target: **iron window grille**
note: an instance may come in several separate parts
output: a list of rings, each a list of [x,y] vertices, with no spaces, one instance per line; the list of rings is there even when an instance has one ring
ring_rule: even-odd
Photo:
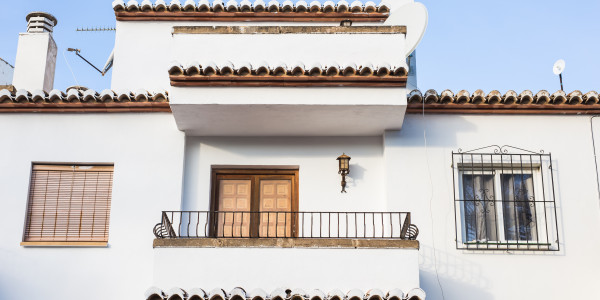
[[[453,182],[456,235],[456,249],[475,250],[519,250],[542,251],[559,251],[559,241],[551,154],[543,151],[535,152],[507,145],[501,146],[494,145],[467,151],[460,149],[452,154]]]

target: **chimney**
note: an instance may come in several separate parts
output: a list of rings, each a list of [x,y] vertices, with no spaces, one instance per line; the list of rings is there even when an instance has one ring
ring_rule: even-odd
[[[50,14],[41,12],[33,12],[27,15],[26,19],[28,23],[27,32],[19,34],[18,46],[12,85],[17,89],[24,89],[29,91],[42,90],[49,92],[53,89],[57,51],[57,47],[52,35],[53,29],[57,24],[56,18]]]

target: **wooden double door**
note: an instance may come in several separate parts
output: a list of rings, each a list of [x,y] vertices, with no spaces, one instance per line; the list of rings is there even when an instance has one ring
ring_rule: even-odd
[[[298,194],[297,170],[262,170],[240,169],[213,169],[213,196],[212,203],[213,219],[211,233],[217,237],[295,237],[298,218],[297,214],[298,206],[297,198]]]

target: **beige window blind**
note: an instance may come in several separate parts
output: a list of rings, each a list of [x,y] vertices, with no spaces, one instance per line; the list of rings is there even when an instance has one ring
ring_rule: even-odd
[[[24,235],[24,242],[108,242],[110,208],[113,176],[113,166],[91,165],[51,165],[33,164],[26,224]]]

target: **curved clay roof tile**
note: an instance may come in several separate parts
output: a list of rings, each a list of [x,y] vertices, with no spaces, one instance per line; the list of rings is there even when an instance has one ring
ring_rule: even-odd
[[[341,290],[337,289],[334,289],[328,293],[328,299],[331,300],[343,300],[345,299],[345,295],[344,294]]]
[[[23,89],[20,89],[16,91],[16,94],[13,101],[18,103],[22,103],[29,102],[30,96],[31,95],[28,91]]]
[[[207,296],[206,292],[203,289],[199,288],[194,288],[188,291],[188,299],[191,300],[204,300]]]
[[[445,104],[454,102],[454,94],[451,90],[447,89],[443,91],[442,92],[440,95],[440,103],[441,103]]]
[[[365,3],[364,7],[364,11],[368,13],[373,13],[377,11],[377,6],[373,1],[369,1]]]
[[[36,103],[41,103],[45,101],[45,99],[47,99],[48,94],[43,91],[44,90],[38,89],[36,90],[34,90],[31,94],[31,102]]]
[[[235,66],[237,70],[236,69],[236,74],[240,76],[247,76],[252,74],[252,67],[250,63],[246,62],[243,62]]]
[[[264,12],[266,9],[266,5],[264,1],[262,0],[255,0],[253,4],[253,8],[254,12]]]
[[[228,296],[229,300],[246,300],[247,297],[246,292],[243,288],[239,287],[236,287],[229,292]]]
[[[350,11],[355,13],[362,12],[364,8],[363,5],[362,1],[356,0],[357,1],[353,1],[350,6]]]
[[[312,290],[308,295],[308,298],[311,300],[326,300],[326,296],[321,290],[317,289],[314,289],[316,290]]]
[[[240,2],[239,11],[242,12],[252,12],[252,3],[248,0],[243,0]]]
[[[141,4],[141,8],[140,10],[144,12],[152,11],[153,10],[153,6],[151,1],[147,0],[143,0]]]
[[[177,288],[171,288],[167,293],[167,300],[184,300],[187,298],[187,294],[183,289]]]
[[[269,66],[266,62],[262,61],[263,62],[259,62],[255,67],[254,74],[260,76],[266,76],[270,74],[270,70]]]
[[[423,290],[419,288],[415,288],[408,292],[408,293],[406,297],[407,300],[425,300],[426,296],[426,294]]]
[[[279,2],[275,0],[270,0],[268,4],[267,9],[270,12],[279,12],[280,6]]]
[[[291,70],[291,75],[296,76],[300,76],[305,75],[305,68],[304,64],[300,63],[296,63],[294,67]]]
[[[550,102],[550,96],[549,92],[545,90],[541,90],[534,96],[534,100],[535,104],[545,104]],[[556,104],[561,104],[559,103],[553,103]]]
[[[387,300],[400,300],[404,299],[404,294],[402,290],[398,289],[393,289],[389,291],[386,296]]]
[[[114,101],[115,95],[115,94],[112,90],[108,89],[105,89],[100,93],[99,98],[101,102],[110,102]]]
[[[287,74],[287,65],[283,63],[280,63],[273,66],[271,66],[272,72],[271,72],[273,76],[283,76]]]
[[[456,94],[455,99],[455,103],[460,104],[470,103],[471,99],[470,93],[466,90],[462,90],[457,93]]]
[[[365,298],[369,300],[384,300],[385,296],[385,295],[382,290],[376,289],[372,289],[366,292]]]
[[[283,2],[281,6],[281,11],[284,12],[293,12],[294,10],[294,3],[292,1],[288,0],[287,0]]]
[[[422,103],[423,99],[423,96],[420,90],[414,89],[416,90],[411,91],[408,96],[408,103]]]
[[[389,13],[391,10],[391,2],[389,1],[383,0],[379,5],[377,9],[377,12],[384,13]]]
[[[530,104],[533,100],[533,93],[529,90],[524,90],[518,97],[518,103],[521,104]]]
[[[130,102],[132,96],[130,92],[120,92],[122,93],[118,93],[116,97],[117,102]]]
[[[315,0],[315,1],[310,2],[310,12],[318,12],[322,9],[322,5],[321,2]]]
[[[3,89],[1,90],[0,91],[0,103],[8,102],[12,102],[13,101],[13,97],[11,92],[7,89]]]
[[[423,100],[425,104],[438,103],[439,101],[439,97],[436,90],[432,89],[430,89],[425,92]]]
[[[285,300],[287,296],[287,295],[284,289],[280,288],[277,288],[271,292],[270,297],[271,300]]]
[[[180,64],[176,63],[172,63],[172,65],[169,69],[168,71],[169,75],[184,75],[184,70],[182,66]]]
[[[497,104],[501,102],[502,100],[502,94],[497,90],[492,90],[487,96],[487,103],[490,104]]]
[[[376,72],[378,76],[386,76],[391,74],[391,66],[388,64],[382,64],[377,67],[377,72]]]
[[[156,0],[155,4],[154,5],[154,10],[158,12],[162,12],[167,10],[167,6],[164,0]]]
[[[48,98],[48,102],[56,103],[61,102],[63,101],[66,96],[66,94],[59,90],[55,89],[53,89],[49,94]]]
[[[126,10],[130,12],[133,11],[137,11],[141,8],[139,8],[139,3],[135,0],[131,0],[129,1],[128,1],[126,6]]]
[[[222,289],[215,288],[209,292],[209,295],[208,300],[226,300],[226,292]]]
[[[235,73],[233,64],[229,62],[225,63],[219,67],[219,75],[226,76],[231,76]]]
[[[145,291],[144,295],[144,299],[149,300],[158,298],[160,299],[164,299],[166,296],[166,294],[160,289],[156,287],[151,287]]]
[[[183,11],[188,12],[192,12],[196,10],[196,4],[194,0],[186,0],[183,6]]]
[[[308,297],[308,295],[304,290],[300,289],[293,289],[291,292],[290,296],[290,300],[306,300]]]
[[[408,74],[408,70],[409,68],[407,63],[403,61],[399,65],[394,68],[394,70],[393,74],[396,76],[407,76]]]
[[[504,95],[502,101],[503,104],[507,104],[508,105],[513,104],[517,102],[519,98],[519,95],[513,90],[508,90]]]
[[[84,91],[82,96],[81,98],[81,102],[86,103],[92,103],[97,102],[99,98],[97,97],[99,96],[97,92],[96,91],[92,89],[87,89],[89,90]]]
[[[182,6],[180,1],[178,0],[171,0],[171,1],[168,7],[169,9],[169,11],[173,11],[175,12],[180,11],[182,10]]]
[[[67,91],[66,101],[69,102],[80,102],[81,92],[76,88],[72,88]]]
[[[594,91],[591,91],[583,95],[584,104],[597,104],[599,101],[599,97],[598,93]]]
[[[302,0],[297,2],[296,1],[295,7],[295,11],[298,12],[308,12],[309,10],[309,6],[307,2]]]
[[[342,73],[343,76],[353,76],[357,74],[357,68],[356,64],[348,64],[343,68]]]
[[[126,10],[126,4],[121,0],[116,0],[112,2],[113,10],[117,12]]]
[[[350,10],[350,6],[349,3],[344,0],[342,0],[338,2],[336,6],[336,12],[342,13],[347,12]]]
[[[484,91],[480,89],[477,89],[473,94],[471,98],[471,103],[476,104],[480,104],[485,103],[487,102],[486,95]]]
[[[564,103],[567,101],[567,97],[565,92],[561,90],[559,90],[551,95],[550,97],[550,101],[555,104],[559,104]]]
[[[359,74],[362,76],[372,76],[374,73],[374,68],[372,64],[369,63],[364,65],[360,68]]]
[[[157,92],[153,94],[151,98],[152,100],[152,102],[167,102],[168,100],[168,93],[166,92]]]
[[[581,91],[577,90],[575,90],[568,94],[568,104],[579,104],[583,103],[583,95]]]
[[[264,290],[260,289],[254,289],[248,294],[249,298],[249,300],[266,300],[268,296],[266,292]]]
[[[225,5],[223,1],[221,0],[214,0],[212,3],[212,11],[215,12],[221,12],[225,11]]]
[[[324,73],[326,73],[323,75],[332,76],[338,76],[340,73],[340,66],[337,64],[333,63],[328,66]]]
[[[184,71],[186,76],[187,75],[189,76],[200,75],[201,73],[201,67],[199,63],[195,62],[193,62],[186,67]]]
[[[225,7],[227,12],[237,12],[239,7],[238,6],[238,2],[234,0],[229,0],[226,5]]]
[[[335,10],[336,4],[332,1],[325,1],[323,4],[322,8],[322,12],[326,13],[330,13],[335,12]]]

